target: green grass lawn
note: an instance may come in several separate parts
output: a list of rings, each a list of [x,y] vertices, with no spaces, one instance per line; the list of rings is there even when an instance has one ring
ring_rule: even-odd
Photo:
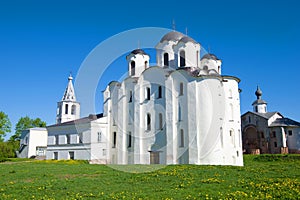
[[[19,162],[7,162],[0,164],[0,199],[268,199],[300,199],[300,156],[250,156],[248,155],[244,157],[244,167],[220,166],[173,165],[164,167],[158,170],[147,173],[129,173],[117,170],[111,167],[102,165],[90,165],[83,161],[35,161],[23,160]],[[121,166],[122,170],[128,170],[137,171],[151,168],[153,166],[133,165]]]

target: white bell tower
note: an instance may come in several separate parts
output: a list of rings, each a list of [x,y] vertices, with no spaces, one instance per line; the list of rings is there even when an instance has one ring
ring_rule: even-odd
[[[76,101],[75,90],[74,92],[73,82],[72,84],[73,77],[70,75],[68,78],[68,84],[63,97],[61,101],[57,103],[57,110],[56,123],[58,124],[70,121],[75,120],[80,118],[80,103]]]
[[[260,88],[259,87],[258,85],[257,87],[257,91],[256,89],[255,95],[257,96],[257,100],[253,102],[252,107],[253,105],[253,111],[255,112],[262,113],[266,113],[267,111],[267,102],[265,101],[261,98],[262,94],[262,92]]]

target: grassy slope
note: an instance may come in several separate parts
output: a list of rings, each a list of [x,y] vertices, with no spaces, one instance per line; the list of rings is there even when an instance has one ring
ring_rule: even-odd
[[[245,160],[245,167],[215,166],[174,165],[163,168],[157,171],[146,173],[128,173],[116,170],[110,167],[101,165],[89,165],[82,162],[70,161],[65,161],[61,162],[53,161],[17,162],[0,164],[0,199],[79,199],[83,198],[106,199],[179,199],[233,199],[244,199],[281,198],[296,199],[300,197],[300,159],[288,159],[291,157],[276,157],[244,156]],[[135,171],[151,167],[152,166],[123,166],[127,170],[131,168]]]

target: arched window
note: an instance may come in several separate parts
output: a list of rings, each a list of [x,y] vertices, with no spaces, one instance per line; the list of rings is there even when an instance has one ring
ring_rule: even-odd
[[[156,98],[162,98],[162,86],[158,86],[158,97]]]
[[[148,61],[145,61],[145,70],[148,66]]]
[[[220,73],[220,66],[218,66],[218,73]]]
[[[206,71],[208,70],[208,66],[205,65],[203,68],[203,70],[207,70]]]
[[[151,129],[151,114],[149,113],[147,114],[146,123],[146,130],[150,131]]]
[[[76,105],[72,105],[71,109],[71,113],[72,115],[76,115]]]
[[[181,81],[180,86],[180,87],[179,90],[180,88],[179,94],[180,96],[183,95],[183,83]]]
[[[180,51],[180,67],[184,67],[186,64],[185,55],[185,51]]]
[[[168,53],[164,53],[164,66],[169,66],[169,54]]]
[[[131,64],[131,75],[134,76],[135,74],[135,61],[131,61],[130,66]]]
[[[163,128],[163,118],[162,113],[159,113],[159,130],[162,130]]]
[[[68,114],[68,104],[65,104],[65,114]]]

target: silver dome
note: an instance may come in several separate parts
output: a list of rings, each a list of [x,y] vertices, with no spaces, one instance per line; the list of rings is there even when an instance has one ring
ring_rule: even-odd
[[[173,32],[170,32],[163,36],[161,40],[159,41],[162,43],[165,41],[178,41],[185,36],[181,33],[176,31],[171,31]]]

